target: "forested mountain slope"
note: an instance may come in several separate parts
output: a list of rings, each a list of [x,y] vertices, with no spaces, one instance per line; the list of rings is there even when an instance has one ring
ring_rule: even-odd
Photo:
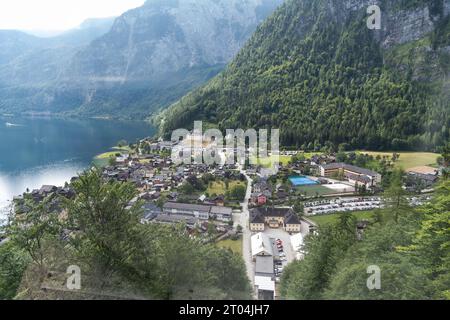
[[[203,87],[189,94],[160,116],[163,121],[162,132],[169,136],[173,129],[191,127],[194,120],[203,120],[215,124],[220,128],[256,128],[273,127],[281,129],[282,145],[310,148],[330,144],[348,143],[353,147],[376,149],[432,149],[449,139],[449,131],[450,9],[450,0],[393,1],[341,0],[287,0],[258,30],[226,70]],[[382,30],[369,30],[367,9],[373,2],[382,8]]]

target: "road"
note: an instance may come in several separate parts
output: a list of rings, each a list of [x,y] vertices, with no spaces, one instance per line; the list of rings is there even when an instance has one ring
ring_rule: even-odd
[[[244,201],[241,205],[242,207],[242,213],[238,215],[233,216],[235,226],[241,225],[243,229],[243,256],[247,270],[248,277],[253,289],[254,287],[254,265],[252,260],[251,251],[251,238],[252,234],[249,228],[249,209],[248,204],[251,196],[253,180],[248,176],[241,166],[238,167],[240,171],[246,178],[248,183],[247,188],[246,195]]]

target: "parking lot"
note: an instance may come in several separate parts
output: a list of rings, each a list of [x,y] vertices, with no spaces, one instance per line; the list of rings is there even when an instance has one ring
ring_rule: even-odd
[[[328,214],[343,212],[348,212],[370,210],[376,209],[383,208],[383,203],[380,197],[373,197],[371,198],[353,198],[319,201],[321,202],[314,202],[305,204],[305,212],[308,216]]]
[[[295,255],[292,248],[291,244],[290,235],[282,229],[276,229],[266,228],[264,233],[269,236],[269,238],[273,241],[274,247],[274,257],[277,261],[277,254],[279,257],[280,263],[275,265],[275,270],[277,281],[281,277],[282,273],[276,271],[281,267],[283,270],[287,265],[295,260]],[[279,251],[277,247],[277,239],[281,240],[282,250],[283,251]]]

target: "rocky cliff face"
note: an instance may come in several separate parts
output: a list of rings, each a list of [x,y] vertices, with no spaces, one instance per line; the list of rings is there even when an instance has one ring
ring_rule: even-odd
[[[217,73],[237,52],[256,28],[258,24],[280,4],[282,0],[201,0],[165,1],[149,0],[143,7],[127,12],[116,20],[110,32],[77,54],[61,80],[68,87],[77,82],[76,90],[81,90],[81,109],[83,113],[99,113],[107,115],[113,110],[123,110],[124,114],[148,114],[153,110],[166,106],[194,87],[202,83]]]
[[[51,84],[36,93],[33,89],[27,109],[54,112],[66,112],[99,116],[125,116],[140,117],[150,115],[153,110],[162,108],[172,103],[192,89],[214,76],[231,60],[257,27],[284,0],[149,0],[141,7],[127,12],[115,20],[109,32],[91,42],[88,46],[80,50],[68,62],[65,58],[63,66],[51,80]],[[15,108],[10,104],[9,109]],[[0,69],[0,83],[2,78]]]
[[[381,8],[382,18],[382,30],[378,31],[378,36],[384,48],[389,48],[394,46],[421,39],[427,34],[434,30],[439,20],[450,13],[450,0],[434,0],[412,1],[409,5],[409,1],[395,0],[390,1],[386,0],[345,0],[340,3],[331,1],[332,5],[343,6],[339,8],[333,8],[333,11],[339,14],[343,14],[347,17],[353,12],[357,12],[367,8],[371,5],[377,5]]]

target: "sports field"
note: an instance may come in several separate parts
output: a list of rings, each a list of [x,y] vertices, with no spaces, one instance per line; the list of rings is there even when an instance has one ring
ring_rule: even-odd
[[[316,185],[319,183],[307,177],[303,176],[297,176],[295,177],[290,177],[289,179],[291,183],[295,186],[303,186],[312,185]]]
[[[297,190],[307,197],[310,197],[328,195],[334,194],[337,192],[336,191],[325,187],[320,185],[311,185],[307,186],[301,186],[296,188]]]

